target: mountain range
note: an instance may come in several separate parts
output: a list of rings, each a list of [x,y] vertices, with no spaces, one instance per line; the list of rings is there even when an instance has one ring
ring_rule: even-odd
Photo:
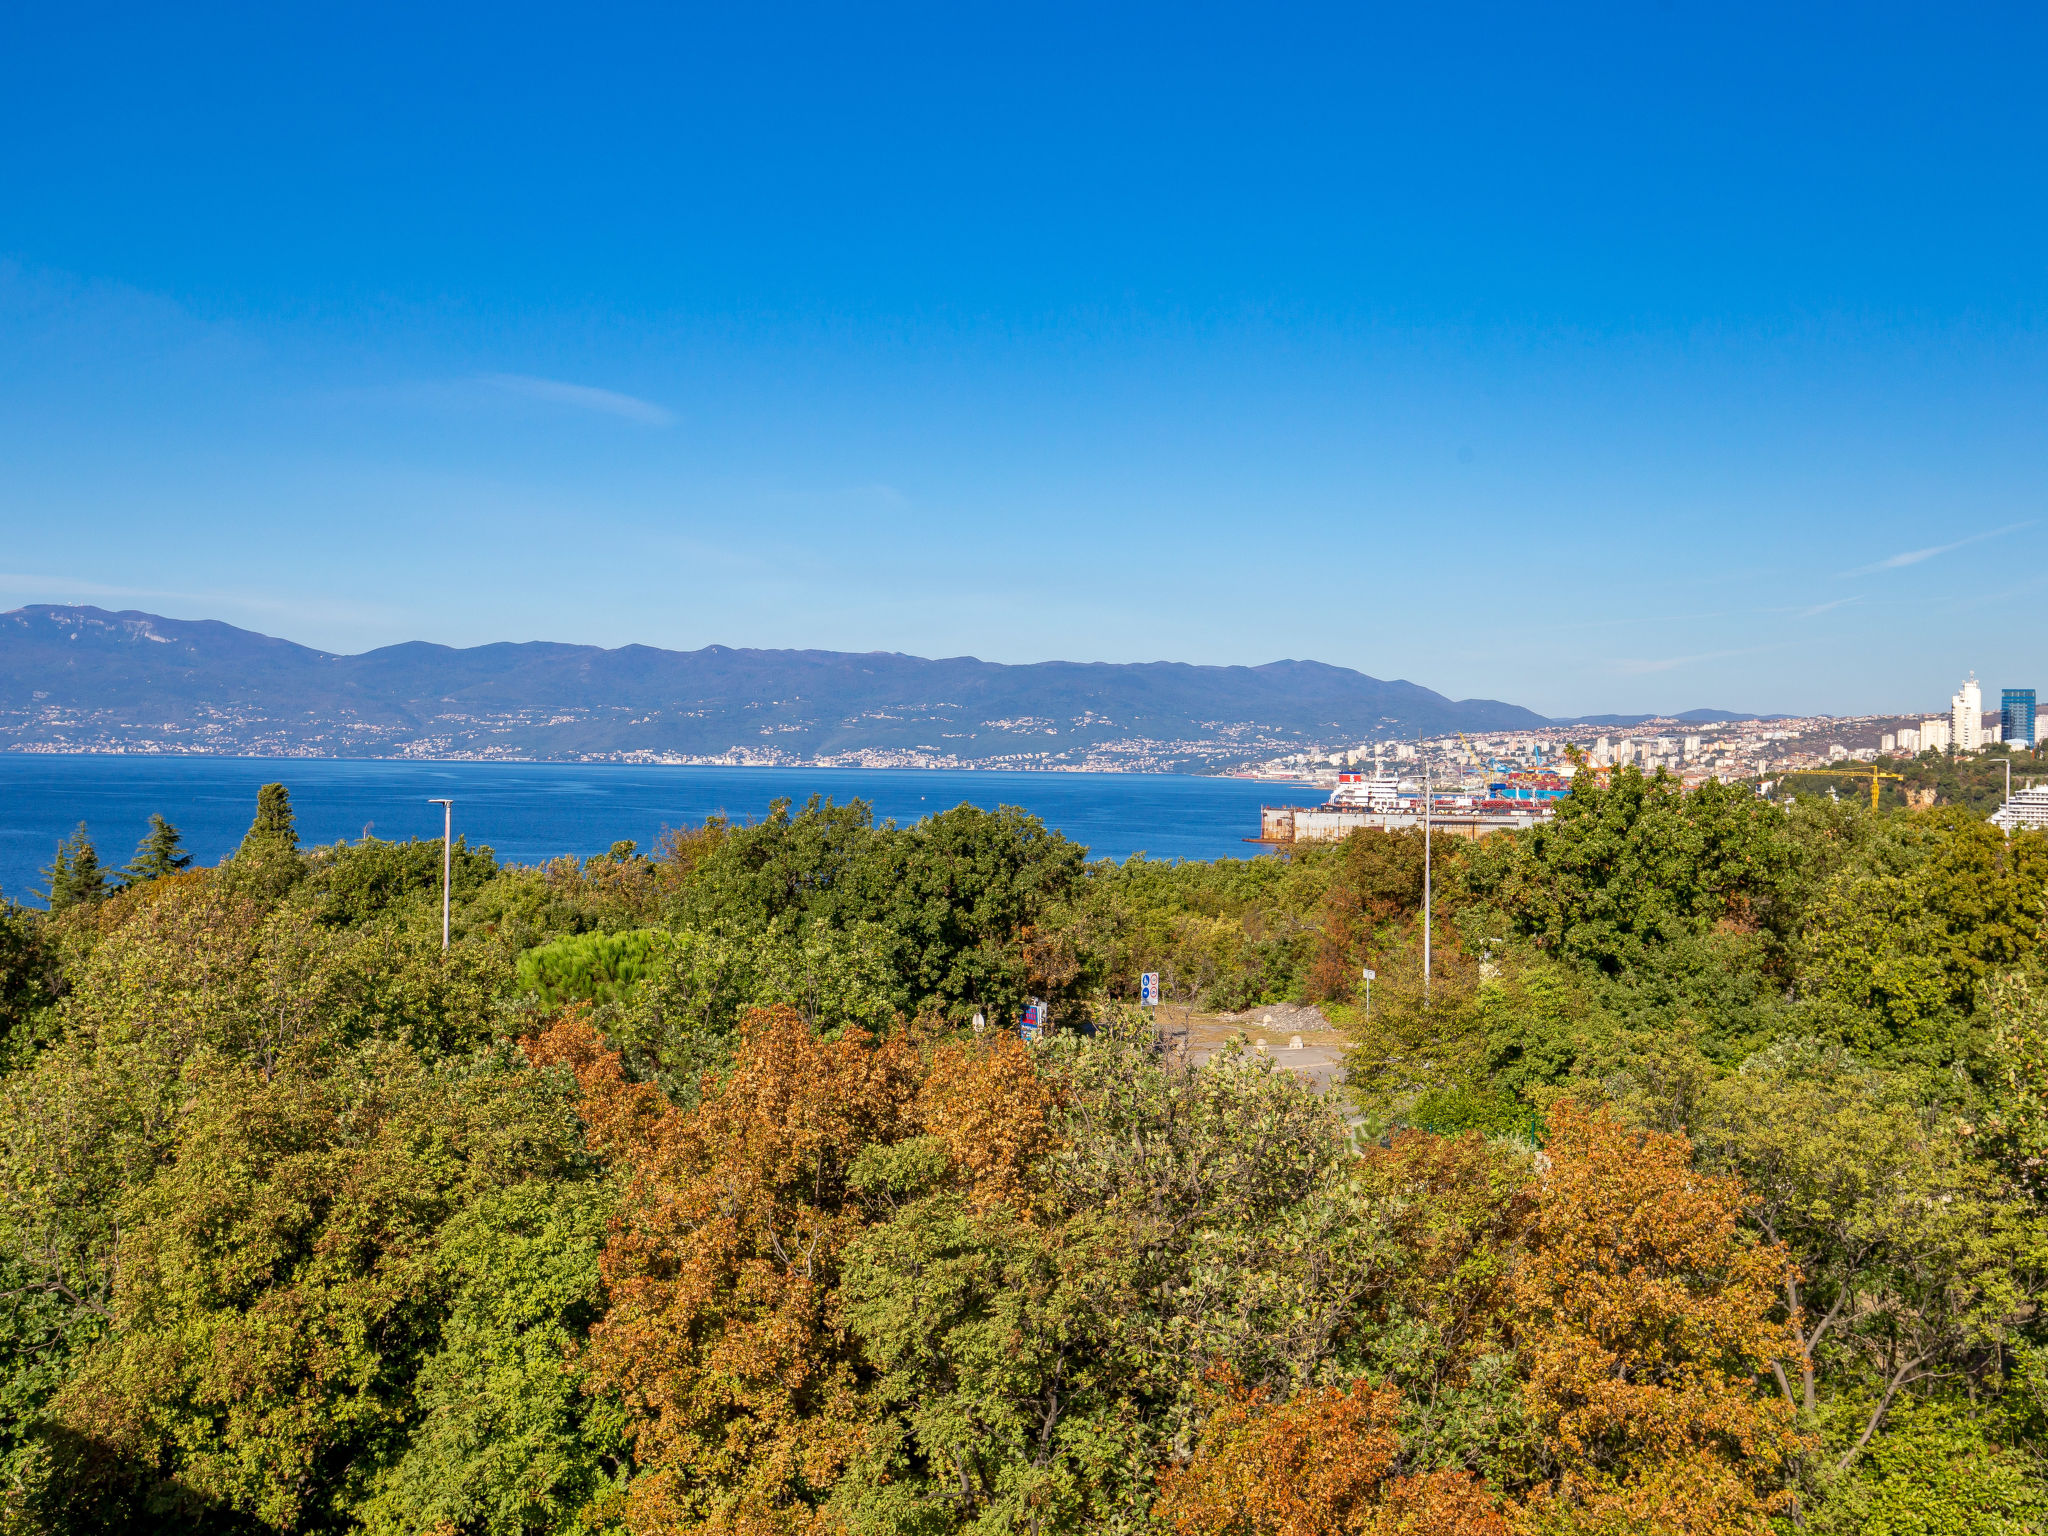
[[[415,641],[352,655],[328,653],[226,624],[83,606],[35,605],[0,614],[0,749],[293,755],[1179,770],[1221,767],[1314,747],[1444,732],[1530,729],[1557,723],[1522,707],[1487,699],[1452,700],[1425,687],[1316,662],[1288,660],[1250,667],[1053,662],[1019,665],[895,654],[709,647],[688,652],[533,642],[454,648]]]

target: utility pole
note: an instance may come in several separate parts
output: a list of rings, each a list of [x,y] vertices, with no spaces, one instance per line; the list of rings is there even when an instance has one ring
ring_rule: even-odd
[[[441,804],[444,808],[443,905],[443,953],[449,948],[450,928],[450,902],[452,859],[452,799],[431,799],[427,802]]]
[[[1433,795],[1433,783],[1425,745],[1422,749],[1425,786],[1423,825],[1425,836],[1425,874],[1423,912],[1423,980],[1426,1007],[1430,1000],[1431,960],[1431,910],[1432,900],[1431,855],[1431,818]]]

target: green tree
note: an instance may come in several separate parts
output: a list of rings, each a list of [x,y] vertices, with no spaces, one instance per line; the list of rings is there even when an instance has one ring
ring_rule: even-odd
[[[109,879],[89,836],[86,823],[81,821],[71,838],[59,841],[53,863],[43,871],[47,886],[42,894],[52,912],[56,912],[102,899],[109,892]]]
[[[591,933],[565,936],[520,955],[517,974],[520,988],[534,994],[545,1007],[558,1008],[571,1002],[625,1002],[641,981],[663,965],[672,946],[670,935],[659,930],[645,929],[614,933]]]
[[[193,864],[193,856],[184,850],[181,835],[160,813],[151,813],[150,831],[138,845],[134,858],[122,873],[127,883],[138,884],[184,871]]]
[[[1501,910],[1513,932],[1554,953],[1611,974],[1641,964],[1653,948],[1724,925],[1747,929],[1783,920],[1782,900],[1792,875],[1791,848],[1783,833],[1782,813],[1742,786],[1708,782],[1688,792],[1663,772],[1649,778],[1628,767],[1603,788],[1589,771],[1580,773],[1550,822],[1516,838],[1488,838],[1473,851],[1464,883],[1469,894]]]
[[[1981,1417],[1971,1415],[1960,1405],[1936,1403],[1908,1407],[1892,1432],[1880,1438],[1852,1476],[1835,1489],[1809,1528],[1842,1536],[2036,1536],[2048,1521],[2048,1489],[2029,1460],[1992,1440]]]
[[[605,1204],[582,1190],[596,1175],[563,1100],[564,1081],[499,1050],[431,1065],[403,1047],[375,1043],[327,1062],[302,1051],[267,1077],[217,1057],[193,1063],[180,1086],[183,1100],[161,1160],[117,1199],[119,1282],[105,1298],[105,1332],[84,1348],[49,1408],[46,1453],[28,1499],[58,1529],[193,1525],[209,1505],[277,1530],[347,1530],[376,1508],[386,1529],[418,1529],[461,1508],[468,1528],[510,1533],[562,1524],[602,1476],[578,1429],[590,1404],[562,1389],[561,1346],[589,1321]],[[468,1439],[464,1427],[502,1426],[485,1448]]]
[[[979,1207],[955,1180],[944,1142],[928,1135],[896,1146],[866,1148],[849,1172],[854,1186],[884,1219],[849,1246],[841,1290],[843,1314],[877,1375],[866,1400],[877,1431],[848,1468],[835,1499],[854,1530],[895,1531],[925,1525],[933,1509],[948,1510],[948,1529],[1076,1530],[1113,1521],[1129,1504],[1130,1469],[1145,1460],[1144,1428],[1127,1407],[1138,1380],[1108,1321],[1115,1313],[1100,1304],[1122,1281],[1113,1237],[1088,1215],[1067,1222],[1034,1221],[1005,1203]]]
[[[20,1065],[28,1052],[41,1037],[46,1016],[61,991],[64,981],[61,968],[46,934],[40,914],[0,898],[0,1071]]]
[[[2028,1310],[2025,1262],[2029,1234],[2023,1212],[1972,1149],[1975,1127],[1929,1103],[1913,1076],[1871,1068],[1836,1045],[1789,1041],[1760,1054],[1708,1091],[1697,1131],[1706,1159],[1741,1175],[1753,1195],[1753,1221],[1767,1239],[1784,1247],[1781,1299],[1800,1351],[1772,1366],[1782,1395],[1810,1424],[1827,1420],[1833,1437],[1825,1476],[1848,1472],[1883,1429],[1896,1403],[1951,1383],[1980,1390],[2012,1325]]]
[[[392,841],[372,838],[315,849],[308,856],[308,873],[302,898],[325,925],[352,926],[372,922],[387,914],[410,908],[427,908],[438,922],[444,851],[439,838]],[[452,902],[459,908],[475,900],[500,870],[491,848],[472,848],[457,835],[449,854]],[[457,924],[457,933],[472,926],[466,921]]]
[[[248,852],[258,848],[282,847],[296,853],[299,847],[295,818],[287,787],[281,783],[269,783],[259,787],[255,818],[241,845],[242,851]]]
[[[266,902],[278,901],[306,874],[306,861],[301,857],[294,816],[287,788],[279,782],[260,786],[256,814],[226,872],[227,879],[238,890]]]

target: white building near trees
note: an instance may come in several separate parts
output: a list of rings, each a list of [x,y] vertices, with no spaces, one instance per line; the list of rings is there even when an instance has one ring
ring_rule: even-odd
[[[1984,744],[1982,722],[1983,716],[1981,687],[1972,672],[1952,699],[1951,712],[1951,741],[1957,751],[1973,752]]]

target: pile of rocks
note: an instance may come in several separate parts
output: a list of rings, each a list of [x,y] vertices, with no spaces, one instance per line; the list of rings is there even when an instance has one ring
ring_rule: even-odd
[[[1279,1031],[1329,1030],[1332,1026],[1317,1007],[1283,1002],[1249,1009],[1239,1013],[1223,1013],[1217,1017],[1224,1023],[1254,1025]]]

